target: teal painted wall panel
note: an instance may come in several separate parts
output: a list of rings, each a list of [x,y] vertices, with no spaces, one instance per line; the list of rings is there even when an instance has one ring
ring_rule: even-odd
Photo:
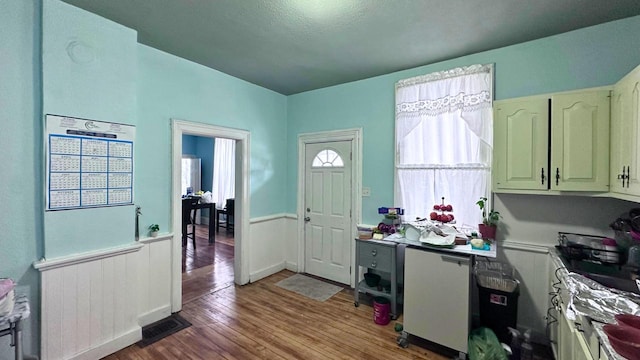
[[[394,138],[394,87],[397,80],[476,63],[495,63],[495,98],[500,99],[613,84],[640,63],[640,17],[633,17],[534,41],[484,52],[434,64],[340,85],[294,95],[288,97],[288,184],[293,187],[297,182],[297,134],[319,131],[363,127],[363,186],[371,187],[371,197],[363,197],[363,222],[376,225],[380,218],[376,211],[378,206],[393,206]],[[287,212],[295,212],[297,192],[288,192]]]
[[[143,45],[139,45],[139,84],[138,160],[136,164],[136,203],[142,206],[143,224],[156,222],[164,229],[170,228],[171,180],[171,118],[245,130],[249,131],[251,139],[250,209],[252,217],[284,212],[286,192],[286,100],[285,96]]]
[[[0,123],[2,127],[0,134],[0,151],[4,158],[0,173],[0,255],[0,277],[8,277],[17,282],[17,293],[27,295],[31,304],[31,315],[24,323],[25,327],[23,336],[26,354],[38,355],[40,338],[40,298],[39,273],[31,265],[43,255],[43,210],[42,122],[40,102],[40,69],[38,44],[40,36],[40,5],[38,1],[4,0],[0,3],[0,22],[2,29],[0,33]],[[9,346],[10,336],[0,337],[0,359],[13,359],[13,348]]]
[[[42,39],[42,95],[43,113],[136,125],[137,32],[123,26],[57,0],[43,0]],[[45,240],[45,257],[49,259],[94,250],[115,247],[135,241],[135,211],[133,205],[124,206],[44,212]],[[134,165],[139,159],[136,153],[140,147],[134,144]],[[134,187],[134,202],[136,196]]]
[[[137,33],[133,30],[58,0],[43,0],[43,28],[42,51],[43,75],[43,109],[45,113],[136,125],[136,115]]]

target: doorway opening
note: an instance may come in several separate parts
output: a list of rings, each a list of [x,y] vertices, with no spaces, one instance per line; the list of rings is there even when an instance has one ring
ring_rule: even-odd
[[[202,296],[219,290],[234,284],[234,242],[233,219],[235,191],[235,140],[189,135],[183,135],[182,152],[181,193],[183,205],[183,215],[182,234],[183,238],[182,255],[182,301],[183,305]],[[199,204],[195,209],[189,207],[195,203]]]
[[[188,135],[210,139],[218,138],[234,140],[235,144],[235,179],[234,183],[235,187],[233,217],[234,222],[233,235],[233,282],[240,285],[248,283],[249,279],[249,247],[248,241],[242,241],[248,238],[249,208],[248,194],[249,182],[249,156],[250,152],[249,135],[248,131],[227,128],[205,124],[172,119],[172,225],[173,231],[172,254],[172,284],[171,289],[172,299],[171,304],[172,312],[178,312],[182,307],[183,298],[182,279],[183,242],[182,233],[182,170],[183,136]],[[196,225],[196,248],[208,246],[208,236],[204,236],[204,226]],[[197,240],[200,237],[204,238],[201,247]],[[219,234],[227,235],[226,229],[222,229]],[[193,246],[192,240],[188,239],[187,246]],[[209,216],[216,216],[214,209]],[[225,241],[221,239],[220,249]],[[207,272],[206,268],[199,272]],[[197,235],[200,228],[200,236]],[[197,268],[193,273],[197,273]]]

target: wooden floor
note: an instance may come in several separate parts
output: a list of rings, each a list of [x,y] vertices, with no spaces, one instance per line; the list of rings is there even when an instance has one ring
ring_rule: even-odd
[[[204,225],[196,225],[196,245],[194,250],[193,244],[193,240],[189,238],[187,242],[187,246],[182,248],[182,273],[186,272],[209,265],[220,262],[229,262],[233,263],[234,240],[233,233],[227,233],[224,229],[216,234],[214,244],[208,244],[208,227]],[[226,246],[216,246],[221,244]]]
[[[181,316],[191,322],[192,326],[144,348],[133,345],[107,357],[111,360],[123,359],[446,359],[412,343],[405,349],[398,347],[396,340],[397,334],[394,330],[395,320],[384,326],[376,325],[373,321],[373,310],[371,306],[364,304],[354,308],[351,290],[345,289],[323,303],[275,286],[277,282],[294,274],[285,270],[254,283],[242,286],[233,285],[205,295],[184,304]]]
[[[206,226],[198,225],[196,228],[196,246],[194,251],[192,241],[190,238],[186,247],[183,247],[183,255],[182,266],[183,270],[182,279],[182,297],[183,305],[208,294],[233,285],[234,283],[234,241],[233,234],[228,234],[223,230],[216,234],[214,244],[208,244],[208,230]]]

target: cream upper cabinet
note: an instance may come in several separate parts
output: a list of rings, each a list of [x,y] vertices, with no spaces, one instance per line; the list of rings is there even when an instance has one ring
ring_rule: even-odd
[[[565,191],[578,191],[605,192],[609,191],[609,90],[583,90],[585,91],[527,97],[498,101],[494,105],[494,147],[493,190],[497,192],[504,191],[530,192]]]
[[[609,136],[610,114],[610,90],[599,90],[553,95],[551,103],[551,189],[562,191],[609,191]]]
[[[548,149],[549,139],[548,134],[549,124],[548,97],[528,97],[520,99],[497,101],[494,106],[494,165],[493,169],[494,177],[494,189],[521,189],[548,190]]]
[[[640,139],[640,65],[627,75],[614,86],[611,102],[611,161],[610,174],[611,192],[618,194],[640,196],[640,147],[638,143]]]

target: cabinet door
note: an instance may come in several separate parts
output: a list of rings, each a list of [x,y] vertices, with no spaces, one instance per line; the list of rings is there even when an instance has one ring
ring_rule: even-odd
[[[567,308],[562,307],[562,312],[558,319],[559,323],[558,342],[558,360],[573,360],[574,354],[574,342],[575,338],[574,333],[575,330],[573,322],[566,318],[564,312]]]
[[[529,97],[497,102],[495,106],[494,137],[494,189],[548,190],[548,137],[549,115],[547,97]]]
[[[640,66],[630,74],[629,83],[626,90],[629,97],[627,110],[624,114],[628,114],[628,127],[630,135],[629,138],[630,164],[627,170],[629,184],[628,189],[630,194],[640,196],[640,147],[638,143],[640,140]]]
[[[638,143],[640,136],[640,65],[617,83],[614,87],[612,102],[612,132],[611,137],[612,141],[611,168],[611,192],[640,196],[640,147]]]
[[[605,90],[553,95],[551,110],[551,189],[562,191],[609,191],[609,146],[610,92]]]
[[[624,79],[615,85],[612,93],[611,104],[611,144],[610,148],[611,152],[610,161],[610,191],[618,193],[628,193],[626,177],[627,169],[631,162],[632,132],[630,128],[630,116],[628,116],[628,104],[630,97],[628,90],[628,86],[629,82]]]
[[[467,343],[470,327],[469,304],[470,288],[470,273],[469,258],[449,255],[435,252],[407,248],[405,252],[404,329],[408,333],[464,353],[468,352]]]
[[[575,340],[575,344],[574,355],[573,360],[593,360],[593,358],[590,351],[589,346],[583,334],[577,330],[574,332]]]

